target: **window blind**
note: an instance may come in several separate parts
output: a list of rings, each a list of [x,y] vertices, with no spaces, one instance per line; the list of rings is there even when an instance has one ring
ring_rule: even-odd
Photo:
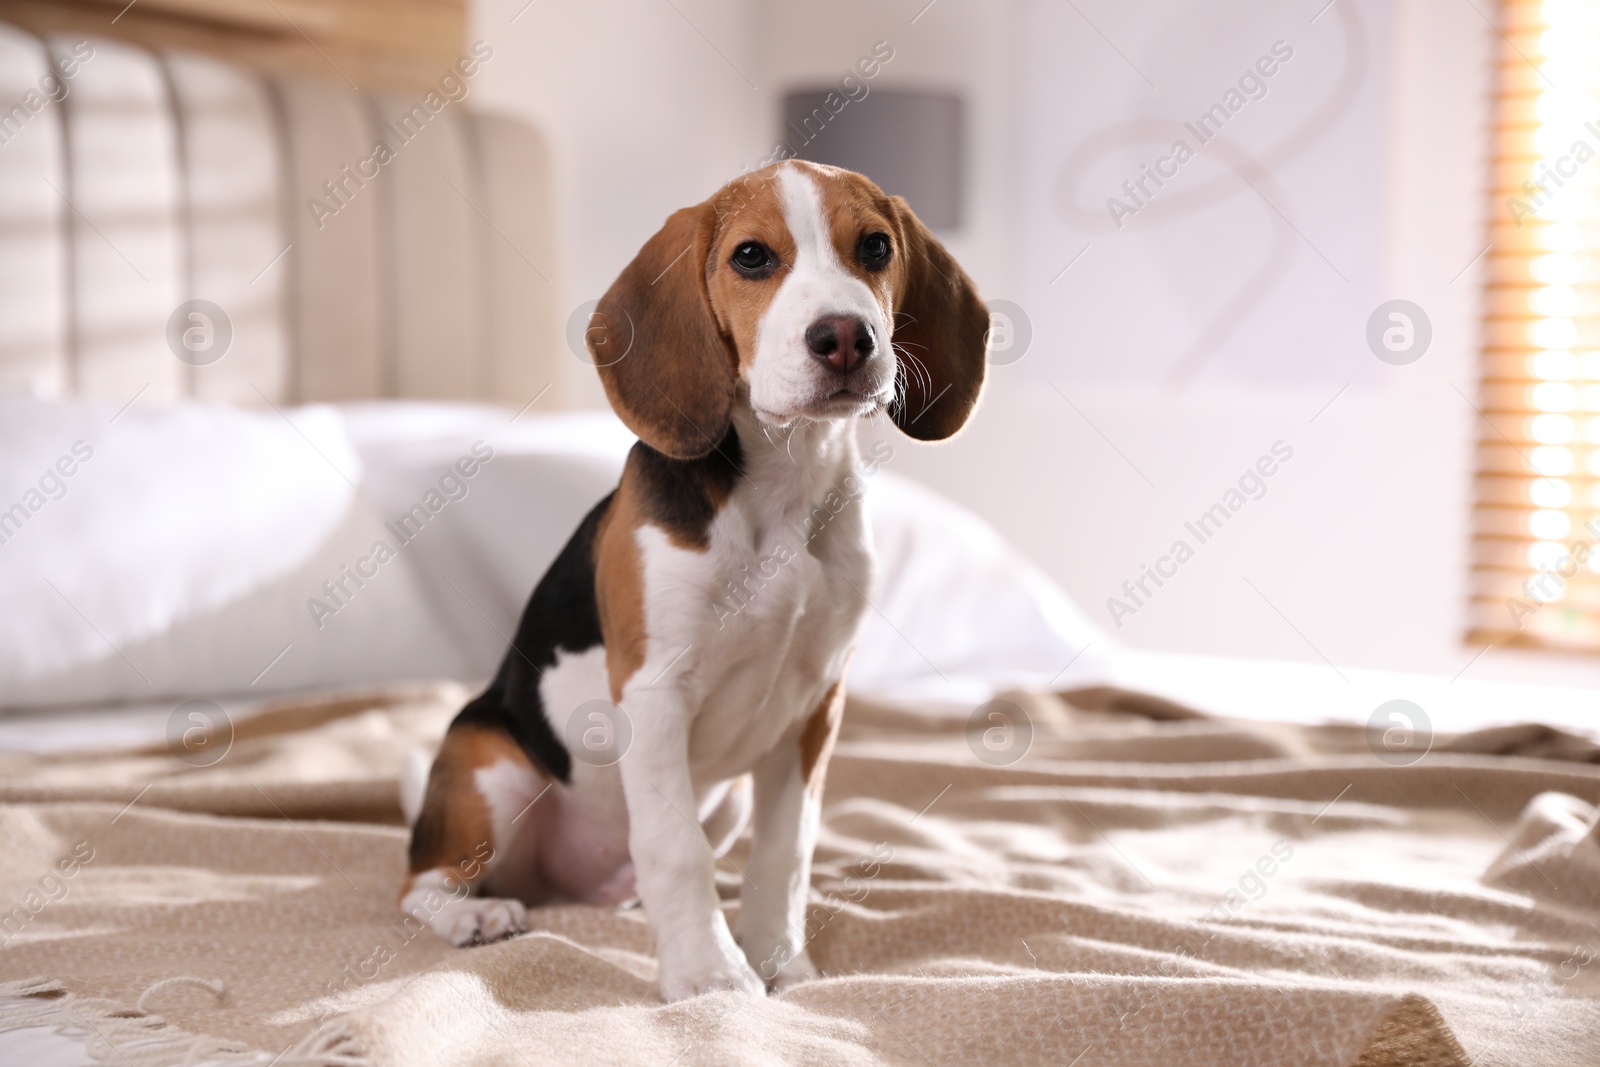
[[[1600,0],[1503,0],[1496,57],[1490,172],[1490,206],[1478,426],[1469,639],[1483,643],[1600,651],[1600,61]]]

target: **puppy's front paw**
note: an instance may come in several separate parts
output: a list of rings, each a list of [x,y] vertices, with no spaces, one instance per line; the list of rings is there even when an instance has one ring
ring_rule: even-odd
[[[735,957],[703,962],[696,966],[670,966],[663,960],[660,973],[660,988],[663,998],[669,1003],[706,993],[727,990],[738,991],[754,996],[765,996],[765,984],[744,959]]]
[[[819,973],[806,952],[803,950],[779,970],[774,986],[775,992],[781,992],[793,985],[819,978]]]
[[[428,919],[430,928],[456,946],[486,943],[517,935],[526,929],[526,907],[515,899],[471,897],[448,902]]]
[[[782,941],[741,939],[747,959],[760,976],[776,991],[780,992],[792,985],[818,977],[818,973],[803,946],[797,953],[790,949],[787,942]]]

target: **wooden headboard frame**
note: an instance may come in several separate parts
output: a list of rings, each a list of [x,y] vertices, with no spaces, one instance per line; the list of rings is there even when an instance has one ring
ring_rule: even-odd
[[[207,54],[276,75],[319,81],[349,82],[363,90],[424,90],[466,49],[467,0],[133,0],[0,0],[0,20],[41,34],[117,38],[155,51],[176,49]]]

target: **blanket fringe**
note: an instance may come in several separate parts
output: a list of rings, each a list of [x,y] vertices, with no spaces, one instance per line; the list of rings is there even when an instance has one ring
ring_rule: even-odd
[[[198,985],[221,997],[223,990],[221,981],[179,976],[155,983],[142,994],[133,1010],[110,999],[75,995],[57,980],[35,977],[0,983],[0,1032],[39,1026],[83,1041],[88,1055],[98,1063],[113,1063],[131,1067],[186,1067],[198,1063],[253,1067],[372,1067],[347,1024],[336,1020],[324,1025],[275,1057],[237,1041],[187,1033],[143,1009],[147,998],[176,984]]]

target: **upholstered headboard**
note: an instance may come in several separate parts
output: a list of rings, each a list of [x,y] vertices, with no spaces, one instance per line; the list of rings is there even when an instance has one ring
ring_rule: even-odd
[[[186,397],[251,404],[385,397],[490,399],[521,407],[553,381],[561,341],[548,160],[540,137],[517,121],[476,112],[469,106],[484,57],[472,51],[429,92],[383,94],[266,76],[207,56],[153,52],[111,39],[45,38],[0,23],[0,389],[97,396],[117,402]],[[226,327],[232,334],[224,355],[211,359]]]

